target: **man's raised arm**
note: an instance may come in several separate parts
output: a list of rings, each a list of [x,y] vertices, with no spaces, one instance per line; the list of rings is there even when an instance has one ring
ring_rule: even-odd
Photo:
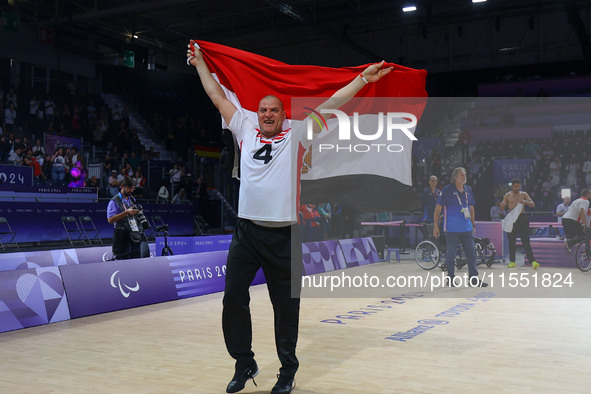
[[[385,61],[370,65],[361,73],[357,76],[348,84],[334,93],[328,100],[316,108],[318,112],[323,109],[337,109],[348,102],[352,98],[367,84],[376,82],[391,71],[392,71],[393,67],[383,68]],[[319,125],[313,122],[314,127],[313,131],[318,134],[321,130]]]
[[[199,76],[206,93],[221,114],[226,124],[230,124],[231,119],[237,110],[236,106],[232,102],[227,99],[223,90],[216,80],[212,77],[211,73],[204,60],[202,52],[198,49],[194,40],[191,40],[187,51],[187,62],[196,67]]]

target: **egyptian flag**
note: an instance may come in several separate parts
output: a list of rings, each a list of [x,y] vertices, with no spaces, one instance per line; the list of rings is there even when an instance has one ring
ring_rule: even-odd
[[[196,41],[213,76],[221,85],[228,99],[234,103],[238,109],[258,123],[256,116],[260,99],[268,95],[274,95],[283,102],[287,116],[284,130],[293,126],[292,122],[303,121],[309,115],[328,129],[320,133],[304,156],[304,165],[301,176],[301,192],[300,203],[337,202],[364,210],[379,211],[408,210],[419,209],[420,203],[411,188],[411,161],[412,141],[408,134],[414,133],[415,126],[387,132],[387,123],[402,125],[412,123],[412,119],[403,115],[401,119],[386,119],[386,113],[413,114],[417,122],[425,107],[427,95],[425,88],[426,72],[388,63],[383,67],[394,66],[393,70],[375,83],[369,83],[341,110],[350,116],[351,124],[368,136],[376,133],[382,125],[381,140],[340,141],[341,135],[338,131],[337,118],[315,113],[314,108],[365,70],[369,64],[352,67],[334,68],[304,65],[290,65],[268,58],[226,46],[203,41]],[[317,103],[309,102],[314,97]],[[227,127],[222,119],[222,127]],[[360,116],[354,119],[355,112]]]

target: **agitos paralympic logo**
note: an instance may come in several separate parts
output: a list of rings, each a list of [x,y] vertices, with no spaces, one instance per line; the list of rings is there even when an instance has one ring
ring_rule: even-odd
[[[336,115],[337,122],[339,143],[320,143],[318,147],[319,152],[327,151],[340,152],[356,152],[361,153],[370,152],[381,152],[385,151],[394,153],[404,151],[404,145],[392,143],[394,132],[401,131],[410,141],[416,141],[417,139],[411,130],[417,125],[417,118],[414,114],[405,112],[390,112],[364,115],[354,111],[352,118],[344,112],[334,109],[322,109],[318,111],[309,107],[302,107],[309,112],[303,112],[307,116],[307,139],[313,139],[313,121],[322,129],[329,129],[327,122],[322,114]],[[377,120],[377,131],[368,134],[367,125],[374,125]],[[363,143],[353,143],[353,141],[363,141]]]

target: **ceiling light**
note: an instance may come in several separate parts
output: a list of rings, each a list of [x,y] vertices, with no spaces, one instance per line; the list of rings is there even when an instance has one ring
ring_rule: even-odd
[[[416,6],[405,6],[407,7],[403,7],[402,10],[404,12],[413,12],[417,10]]]
[[[135,39],[138,39],[140,37],[136,34],[134,34],[131,36]]]
[[[472,3],[480,3],[485,2],[488,0],[472,0]]]

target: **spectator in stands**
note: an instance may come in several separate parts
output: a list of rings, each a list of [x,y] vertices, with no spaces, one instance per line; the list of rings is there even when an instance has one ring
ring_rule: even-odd
[[[51,159],[52,164],[51,175],[51,179],[56,182],[64,180],[66,171],[65,164],[65,160],[63,148],[58,148],[55,152]]]
[[[127,161],[127,162],[131,167],[134,171],[139,167],[140,161],[135,152],[136,151],[131,151],[130,155]]]
[[[5,161],[7,161],[10,154],[13,149],[14,143],[14,134],[12,133],[8,134],[8,137],[6,137],[7,133],[4,133],[0,139],[1,144],[0,155],[0,160]]]
[[[190,202],[187,197],[187,193],[185,188],[180,188],[179,192],[174,196],[172,200],[172,204],[189,204]]]
[[[501,210],[507,208],[508,212],[506,219],[509,219],[512,215],[511,211],[517,208],[522,210],[513,221],[513,226],[512,231],[508,233],[509,247],[509,257],[510,261],[507,267],[514,268],[516,259],[516,239],[518,235],[520,238],[527,257],[533,268],[536,269],[540,266],[536,261],[534,257],[530,242],[529,227],[529,220],[524,211],[526,205],[531,208],[535,207],[536,205],[527,193],[521,190],[521,181],[515,177],[511,182],[511,191],[506,193],[500,205]],[[517,206],[521,204],[521,208]]]
[[[327,240],[330,232],[332,216],[332,208],[330,203],[322,203],[317,206],[317,211],[320,215],[319,226],[319,240],[322,241]]]
[[[555,156],[553,161],[549,164],[549,169],[551,177],[552,175],[552,180],[553,186],[559,185],[560,181],[560,172],[562,168],[562,164],[559,156]]]
[[[143,194],[145,183],[145,179],[142,174],[140,170],[137,170],[134,175],[132,179],[134,183],[134,196],[135,196],[139,198],[143,198]]]
[[[112,198],[113,197],[118,193],[121,186],[121,182],[118,177],[118,173],[117,170],[112,170],[111,175],[108,179],[108,183],[107,181],[109,194]]]
[[[9,102],[4,112],[4,122],[3,129],[4,129],[6,133],[12,133],[16,131],[15,128],[17,116],[17,112],[15,107],[13,103]]]
[[[15,111],[18,107],[18,98],[16,93],[14,87],[10,87],[8,92],[6,95],[5,105],[8,106],[11,104],[13,104]]]
[[[163,204],[168,203],[170,198],[170,194],[166,185],[166,181],[162,180],[160,188],[158,192],[157,199],[157,203]]]
[[[86,187],[89,187],[96,188],[98,193],[100,194],[100,189],[101,189],[99,180],[97,177],[93,175],[88,181],[86,185]]]
[[[501,211],[500,206],[500,201],[496,200],[498,201],[495,201],[495,205],[491,207],[490,211],[490,215],[491,221],[496,222],[500,222],[504,216],[505,216],[503,211]]]
[[[533,157],[537,157],[542,154],[541,153],[542,149],[538,143],[533,139],[529,139],[525,146],[525,152],[526,156]]]
[[[591,153],[588,157],[587,161],[584,162],[582,170],[585,176],[585,183],[587,186],[591,185]]]
[[[462,162],[465,163],[469,160],[469,151],[470,147],[471,135],[469,131],[467,130],[463,130],[460,134],[458,139],[461,151],[462,158]]]
[[[39,105],[39,101],[37,96],[35,95],[34,94],[30,100],[29,105],[28,121],[30,126],[36,126],[37,124],[37,114]]]
[[[589,231],[588,229],[589,223],[587,217],[587,212],[589,208],[589,198],[591,198],[591,190],[586,188],[581,191],[581,197],[577,199],[570,205],[568,211],[562,216],[562,223],[566,238],[564,243],[568,253],[571,253],[572,246],[584,240],[585,236],[585,231]],[[589,242],[586,242],[586,252],[588,256],[590,252],[589,247]]]
[[[455,252],[461,242],[468,263],[470,286],[485,287],[489,285],[478,279],[478,271],[476,267],[476,259],[474,247],[475,219],[474,205],[475,201],[472,189],[465,184],[467,175],[465,168],[457,167],[452,172],[451,183],[445,187],[438,199],[434,215],[434,226],[433,235],[438,239],[440,235],[439,222],[441,213],[444,212],[444,229],[446,237],[446,261],[448,276],[447,284],[454,288]]]
[[[172,193],[174,194],[180,182],[181,178],[181,171],[179,167],[179,163],[173,163],[173,168],[169,170],[170,183],[171,185]]]
[[[45,148],[41,145],[41,141],[40,139],[36,139],[35,144],[32,148],[32,152],[34,157],[36,158],[38,163],[41,165],[43,165],[45,154]]]
[[[551,175],[549,175],[547,179],[547,180],[542,183],[542,192],[551,192],[554,186],[553,181],[553,179]]]
[[[22,150],[19,148],[18,148],[11,150],[11,151],[9,155],[8,160],[13,165],[21,165],[22,163],[22,159],[21,154],[22,156]]]
[[[562,218],[564,214],[568,211],[570,204],[570,198],[569,196],[565,196],[562,203],[558,205],[556,209],[556,213],[557,219],[559,223],[562,223]]]
[[[33,168],[33,176],[38,179],[40,178],[41,174],[41,167],[37,162],[34,157],[29,155],[25,155],[23,158],[23,165],[25,166],[29,166]]]
[[[580,169],[580,165],[577,163],[574,157],[571,157],[569,162],[565,167],[567,174],[566,181],[566,185],[569,187],[573,186],[577,184],[578,173]]]
[[[69,185],[69,187],[83,187],[85,186],[85,182],[86,172],[83,167],[81,161],[76,161],[73,168],[70,171],[71,177],[71,181]]]
[[[53,123],[55,118],[55,110],[56,106],[51,96],[48,96],[46,100],[45,101],[43,108],[44,112],[44,120],[46,124]]]
[[[102,164],[103,166],[103,176],[104,178],[108,178],[113,170],[115,169],[115,164],[108,153],[106,154]],[[117,172],[116,169],[115,172]]]
[[[45,154],[45,155],[41,169],[41,174],[40,179],[46,180],[47,179],[51,179],[52,168],[53,164],[51,160],[51,155],[49,154]]]

